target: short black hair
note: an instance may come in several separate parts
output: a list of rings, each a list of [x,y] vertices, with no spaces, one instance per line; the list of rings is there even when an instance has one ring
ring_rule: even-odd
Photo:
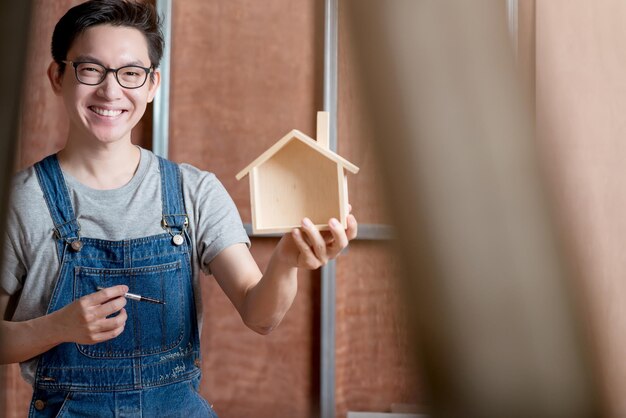
[[[134,28],[140,31],[146,38],[151,66],[158,67],[163,54],[164,42],[160,24],[160,19],[153,5],[148,3],[131,0],[90,0],[69,9],[66,13],[56,24],[52,37],[51,51],[53,59],[60,65],[61,72],[64,68],[62,61],[67,59],[67,53],[78,36],[91,27],[105,24],[109,25]]]

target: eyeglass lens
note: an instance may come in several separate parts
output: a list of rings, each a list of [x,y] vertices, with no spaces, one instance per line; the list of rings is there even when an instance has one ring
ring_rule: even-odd
[[[121,86],[127,88],[137,88],[142,86],[145,82],[148,74],[146,70],[143,68],[135,66],[126,66],[118,69],[116,73],[116,78]],[[99,64],[93,63],[80,63],[76,65],[76,75],[79,82],[90,85],[96,85],[101,83],[105,78],[107,73],[107,69]]]

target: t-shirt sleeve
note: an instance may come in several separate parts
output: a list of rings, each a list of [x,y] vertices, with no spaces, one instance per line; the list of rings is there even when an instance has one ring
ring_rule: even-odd
[[[183,179],[185,192],[190,194],[190,198],[185,200],[192,203],[192,233],[195,237],[196,250],[201,269],[207,274],[211,274],[209,266],[211,261],[225,248],[238,243],[243,243],[250,247],[250,241],[244,228],[238,211],[232,199],[222,184],[214,174],[199,170],[183,163]]]
[[[16,223],[8,222],[7,230],[3,237],[2,258],[2,274],[0,278],[0,288],[9,295],[15,294],[21,290],[23,286],[26,273],[26,269],[16,243],[17,238],[13,235],[17,234],[17,230],[12,230],[10,226]]]

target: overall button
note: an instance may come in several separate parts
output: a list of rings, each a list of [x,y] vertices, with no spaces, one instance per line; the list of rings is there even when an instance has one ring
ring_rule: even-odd
[[[75,240],[77,241],[74,241],[70,244],[72,249],[77,252],[81,251],[83,244],[80,240]]]
[[[172,239],[173,243],[177,246],[179,246],[183,244],[184,240],[183,236],[179,234],[175,235],[174,235]]]
[[[195,359],[194,361],[194,365],[199,368],[201,367],[201,360],[199,359]]]
[[[35,409],[39,411],[43,410],[45,406],[45,402],[42,400],[39,399],[35,401],[34,405]]]

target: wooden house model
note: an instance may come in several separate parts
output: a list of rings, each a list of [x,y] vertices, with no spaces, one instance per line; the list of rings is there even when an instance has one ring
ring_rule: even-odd
[[[346,170],[354,174],[360,169],[329,149],[329,120],[327,112],[317,112],[317,141],[297,130],[292,130],[236,175],[237,181],[249,174],[252,224],[253,233],[267,233],[288,232],[293,228],[301,226],[302,218],[307,217],[321,230],[328,230],[328,220],[333,217],[337,219],[346,227],[346,218],[348,214],[348,190]]]

